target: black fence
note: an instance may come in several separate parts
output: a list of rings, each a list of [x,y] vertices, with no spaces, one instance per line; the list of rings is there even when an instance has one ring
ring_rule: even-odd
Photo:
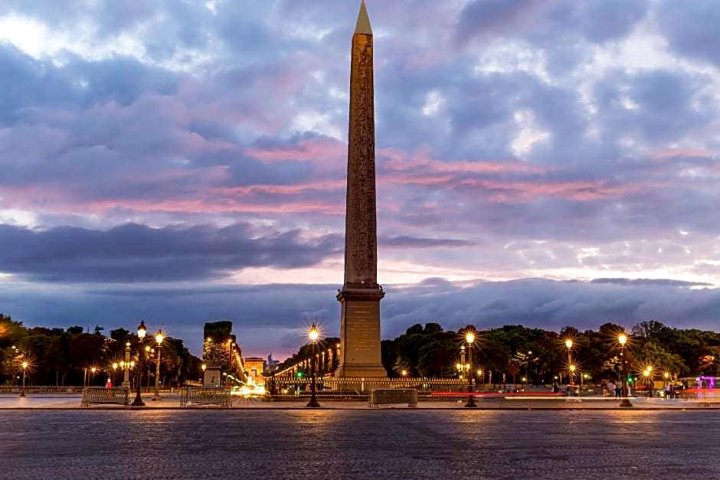
[[[211,407],[230,408],[232,403],[231,389],[222,387],[186,387],[180,391],[180,406],[184,408],[199,407]]]
[[[129,404],[129,389],[125,388],[86,387],[82,392],[81,406],[86,407],[95,404],[112,404],[126,406]]]

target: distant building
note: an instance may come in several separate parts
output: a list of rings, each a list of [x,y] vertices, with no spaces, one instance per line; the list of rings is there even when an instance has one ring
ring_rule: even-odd
[[[246,357],[244,360],[245,371],[247,376],[247,383],[252,385],[265,386],[265,378],[263,374],[266,369],[266,361],[261,357]]]
[[[206,322],[204,328],[203,355],[203,362],[206,366],[205,377],[206,384],[209,381],[208,376],[208,372],[212,372],[211,375],[218,369],[221,373],[221,377],[217,381],[224,384],[224,377],[235,379],[239,382],[247,381],[240,348],[236,341],[236,337],[232,333],[232,322],[228,321]]]

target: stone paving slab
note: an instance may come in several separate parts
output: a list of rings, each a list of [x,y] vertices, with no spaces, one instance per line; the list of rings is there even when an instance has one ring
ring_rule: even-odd
[[[674,479],[720,478],[720,466],[715,457],[720,436],[720,411],[596,411],[380,410],[222,410],[13,411],[0,411],[0,477],[9,480],[59,479],[231,479],[258,478],[285,479],[425,479],[463,478],[482,479]]]

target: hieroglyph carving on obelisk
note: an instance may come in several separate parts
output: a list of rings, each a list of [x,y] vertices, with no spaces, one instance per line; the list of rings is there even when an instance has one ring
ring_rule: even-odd
[[[337,297],[341,304],[341,342],[340,363],[335,376],[348,377],[385,377],[386,373],[381,362],[380,339],[380,301],[384,295],[382,288],[377,282],[377,252],[374,101],[373,64],[373,34],[364,0],[363,0],[352,41],[348,154],[345,255],[345,277],[343,287]]]

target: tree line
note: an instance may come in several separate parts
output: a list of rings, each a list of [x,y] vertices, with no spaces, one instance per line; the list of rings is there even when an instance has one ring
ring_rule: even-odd
[[[421,377],[451,377],[460,375],[459,365],[462,360],[462,347],[473,350],[473,366],[476,376],[482,374],[494,383],[507,382],[520,383],[524,377],[526,383],[551,383],[569,374],[570,361],[576,367],[578,374],[594,380],[618,378],[620,370],[620,348],[618,337],[621,332],[627,334],[629,341],[623,350],[630,367],[630,373],[638,374],[652,365],[653,376],[662,376],[666,372],[676,378],[694,375],[719,376],[720,364],[720,334],[712,331],[673,328],[656,321],[640,322],[628,331],[615,323],[605,323],[596,330],[581,331],[569,325],[558,332],[518,325],[511,325],[479,331],[471,324],[457,331],[445,330],[439,323],[416,324],[407,329],[405,333],[392,340],[382,340],[382,363],[391,376],[407,375]],[[467,330],[475,331],[475,341],[471,347],[464,343],[464,335]],[[568,357],[567,339],[573,340]]]
[[[103,334],[104,329],[97,325],[91,333],[79,326],[63,328],[28,327],[6,315],[0,313],[0,384],[16,383],[24,361],[28,364],[27,371],[28,384],[56,386],[81,386],[86,380],[88,384],[104,385],[108,377],[117,385],[122,380],[123,372],[120,363],[125,361],[126,344],[130,342],[130,358],[134,365],[139,365],[139,340],[136,334],[122,328],[111,330],[107,336]],[[197,380],[201,374],[201,360],[191,354],[181,339],[166,336],[163,341],[160,359],[160,381],[162,385],[181,385],[186,379]],[[154,338],[149,331],[142,348],[149,347],[145,354],[144,384],[150,382],[154,384],[155,366],[157,356]]]
[[[640,322],[629,330],[617,324],[605,323],[596,330],[581,331],[569,325],[558,332],[518,325],[509,325],[484,330],[468,325],[456,331],[445,330],[439,323],[415,324],[395,339],[381,341],[381,354],[383,366],[391,377],[458,377],[466,373],[461,366],[470,359],[467,350],[472,349],[473,374],[487,383],[524,383],[545,384],[567,380],[572,362],[578,376],[589,381],[616,380],[621,374],[621,349],[617,337],[624,332],[629,340],[622,350],[631,375],[639,376],[652,365],[652,377],[659,379],[666,374],[674,379],[697,375],[720,376],[720,334],[712,331],[673,328],[656,321]],[[313,350],[310,345],[304,345],[293,355],[280,364],[278,371],[301,363],[312,355]],[[331,373],[337,365],[330,356],[330,362],[317,368],[322,373]],[[322,342],[321,349],[331,349],[340,340],[329,337]],[[465,332],[469,330],[475,333],[474,343],[469,347],[465,341]],[[566,340],[573,340],[569,353]]]

